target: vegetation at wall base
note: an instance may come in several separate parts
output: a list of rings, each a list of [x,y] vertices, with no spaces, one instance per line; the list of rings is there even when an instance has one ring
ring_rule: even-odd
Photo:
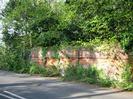
[[[128,64],[125,64],[124,67],[122,75],[123,81],[124,82],[122,82],[117,86],[119,86],[125,89],[129,90],[133,90],[133,77],[132,73],[133,75],[132,68],[133,68],[132,65]]]
[[[95,66],[90,66],[87,68],[82,67],[84,66],[78,65],[72,65],[68,67],[65,72],[65,76],[62,78],[65,80],[72,81],[74,80],[87,83],[91,84],[95,84],[106,87],[111,87],[112,83],[112,79],[111,81],[108,77],[106,77],[102,70],[98,70]]]
[[[120,88],[128,90],[133,90],[133,81],[131,81],[131,77],[133,76],[129,75],[130,74],[125,72],[128,72],[124,70],[123,73],[124,77],[122,76],[123,81],[122,79],[122,81],[114,80],[108,77],[103,71],[104,70],[100,70],[98,69],[94,66],[90,66],[87,68],[82,67],[84,66],[78,65],[72,65],[68,67],[65,72],[65,77],[64,75],[63,80],[70,81],[77,81],[91,84],[95,84],[103,87],[107,87]],[[131,66],[127,65],[125,67],[127,66],[129,70],[129,66],[131,69]],[[130,73],[131,75],[131,72]]]
[[[59,77],[60,75],[60,73],[58,69],[54,66],[47,67],[36,65],[38,64],[32,63],[29,70],[29,74],[34,75],[39,75],[45,77]]]

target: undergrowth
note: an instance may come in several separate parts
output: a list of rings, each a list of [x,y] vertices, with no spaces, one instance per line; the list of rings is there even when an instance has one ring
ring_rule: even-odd
[[[93,84],[97,84],[101,86],[109,87],[112,86],[113,81],[106,76],[102,70],[98,70],[95,66],[91,66],[87,68],[83,68],[83,66],[78,65],[76,66],[72,65],[68,67],[65,72],[65,77],[64,75],[63,80],[68,80],[70,81],[75,80],[87,83]]]
[[[60,73],[58,69],[54,66],[47,67],[36,65],[38,64],[33,64],[30,66],[29,73],[32,75],[37,74],[41,76],[47,77],[51,77],[60,76]]]

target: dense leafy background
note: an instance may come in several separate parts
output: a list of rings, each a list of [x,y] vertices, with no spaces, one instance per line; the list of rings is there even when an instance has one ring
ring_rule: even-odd
[[[29,64],[27,60],[29,57],[30,49],[34,48],[39,46],[44,47],[61,46],[62,44],[75,45],[79,41],[81,45],[89,43],[93,40],[98,39],[100,45],[102,43],[99,41],[108,41],[112,42],[112,40],[119,42],[124,50],[128,52],[133,50],[133,0],[66,0],[66,2],[54,2],[46,0],[10,0],[7,5],[2,14],[3,16],[3,42],[5,43],[5,47],[4,51],[11,54],[5,56],[9,58],[5,62],[9,63],[3,65],[8,65],[17,66],[13,68],[18,68],[18,66],[22,67]]]

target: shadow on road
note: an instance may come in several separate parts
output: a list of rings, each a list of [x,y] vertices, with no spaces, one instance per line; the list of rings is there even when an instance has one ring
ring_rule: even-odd
[[[75,99],[80,98],[78,99],[83,98],[87,98],[95,96],[102,96],[107,95],[114,94],[118,93],[116,94],[127,91],[125,90],[121,90],[119,91],[107,92],[96,94],[86,95],[73,97],[70,98]],[[66,97],[65,99],[67,99]]]
[[[43,98],[50,99],[83,99],[91,97],[102,96],[111,95],[121,93],[126,91],[126,89],[124,90],[110,90],[106,88],[96,87],[95,85],[95,87],[91,85],[90,86],[86,85],[71,83],[67,82],[63,82],[59,80],[55,80],[55,79],[53,80],[40,80],[34,81],[36,80],[30,80],[19,83],[4,84],[0,84],[0,89],[5,90],[3,89],[9,87],[9,90],[12,90],[17,93],[23,96],[27,96],[28,98],[29,99],[37,99],[39,97],[40,97],[39,99],[45,99]],[[26,87],[26,89],[22,88],[22,87]],[[17,89],[14,88],[18,87]],[[21,86],[20,89],[19,86],[20,86]]]

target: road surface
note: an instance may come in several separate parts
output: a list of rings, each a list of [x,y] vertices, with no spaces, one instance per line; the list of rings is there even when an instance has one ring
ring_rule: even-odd
[[[99,87],[93,85],[85,84],[70,82],[63,82],[60,80],[56,78],[49,78],[32,76],[25,74],[18,74],[4,71],[0,71],[0,99],[133,99],[133,92],[127,92],[119,90]]]

